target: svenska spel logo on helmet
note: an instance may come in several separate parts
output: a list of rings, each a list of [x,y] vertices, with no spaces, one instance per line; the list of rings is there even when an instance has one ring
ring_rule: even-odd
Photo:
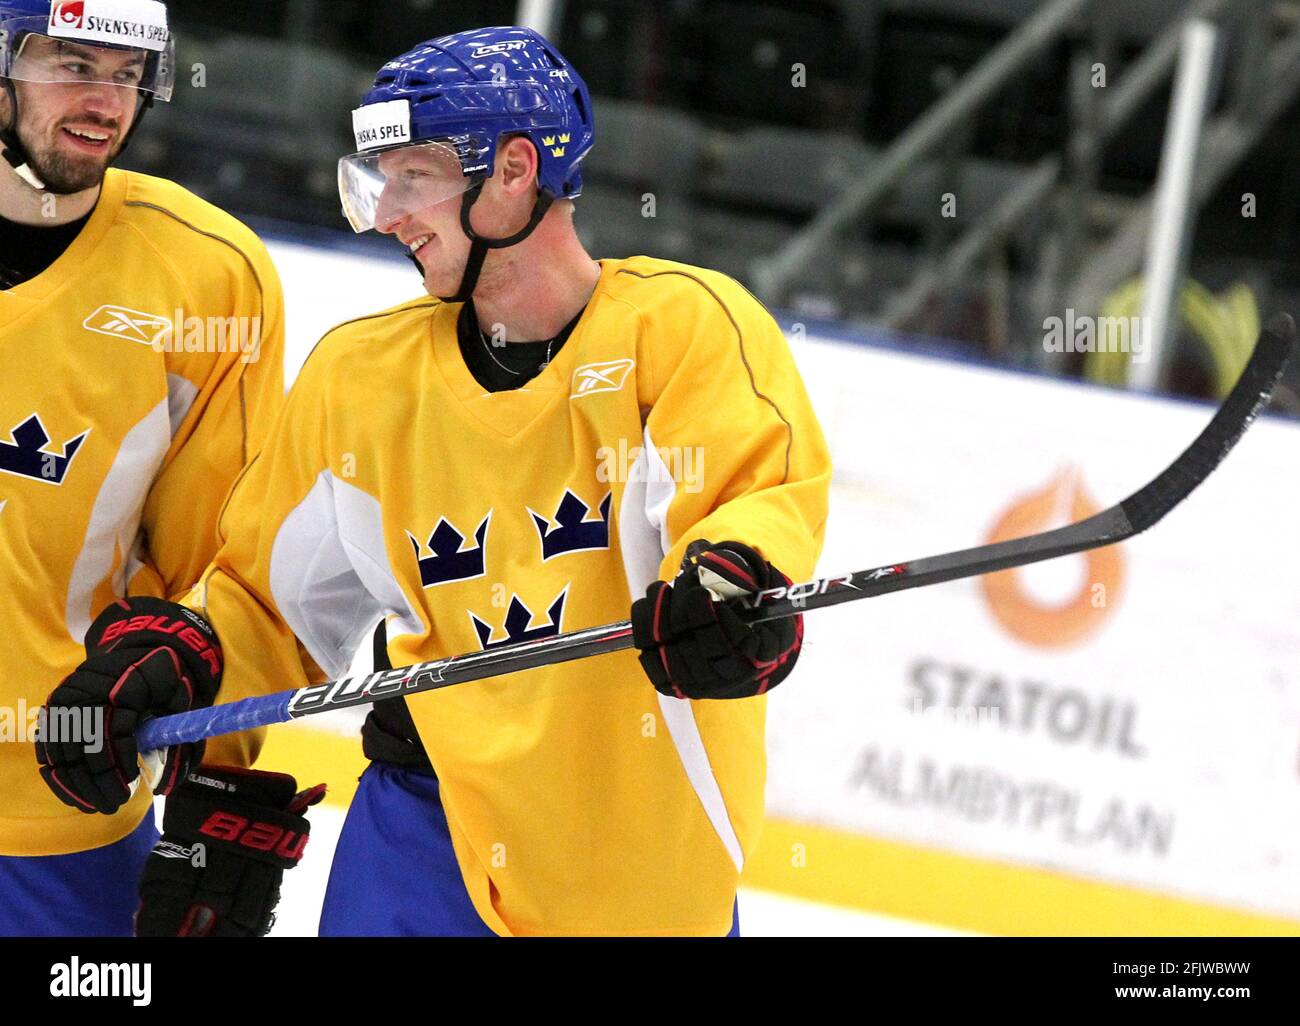
[[[410,137],[399,125],[385,125],[375,128],[369,128],[364,130],[357,135],[357,144],[359,148],[367,148],[384,145],[390,142],[400,142]]]
[[[410,102],[404,98],[363,107],[353,112],[353,125],[357,148],[363,150],[411,141],[411,130]]]
[[[144,47],[153,50],[160,50],[170,41],[165,5],[154,0],[58,0],[50,8],[49,31],[52,36],[81,39],[87,42]]]

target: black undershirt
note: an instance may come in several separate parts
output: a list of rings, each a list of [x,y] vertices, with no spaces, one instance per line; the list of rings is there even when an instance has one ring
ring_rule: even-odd
[[[55,226],[22,224],[0,217],[0,289],[10,289],[34,278],[49,268],[75,240],[90,218],[93,210],[80,219],[66,224]]]
[[[549,348],[551,361],[559,353],[584,312],[580,310],[552,341],[510,342],[505,345],[493,345],[483,337],[471,299],[462,307],[457,324],[459,348],[467,367],[478,383],[489,392],[509,391],[521,387],[540,373]]]

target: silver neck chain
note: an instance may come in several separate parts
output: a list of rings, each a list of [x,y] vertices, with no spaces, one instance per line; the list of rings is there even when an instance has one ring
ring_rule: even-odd
[[[526,372],[514,370],[500,361],[492,351],[493,345],[486,334],[478,327],[478,334],[488,356],[501,369],[514,376],[521,376]],[[545,358],[535,373],[539,373],[549,367],[556,338],[552,338],[548,343]]]

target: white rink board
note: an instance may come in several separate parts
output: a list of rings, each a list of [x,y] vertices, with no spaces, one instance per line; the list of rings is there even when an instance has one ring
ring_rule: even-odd
[[[1050,649],[1018,639],[995,618],[978,581],[954,582],[808,615],[805,652],[792,686],[773,693],[769,731],[769,813],[777,816],[1300,918],[1300,551],[1295,510],[1300,507],[1300,425],[1270,417],[1258,422],[1214,475],[1159,526],[1118,548],[1125,578],[1090,624],[1094,633]],[[821,573],[842,572],[979,545],[1008,505],[1045,487],[1061,467],[1073,465],[1100,507],[1115,503],[1154,476],[1189,443],[1211,416],[1211,407],[1142,397],[882,350],[809,341],[798,349],[834,450],[837,480]],[[1024,571],[1024,594],[1033,606],[1054,606],[1090,583],[1087,558],[1080,554]],[[997,723],[943,721],[914,711],[920,705],[984,706]]]
[[[1266,417],[1194,495],[1152,531],[1120,547],[1124,581],[1111,589],[1090,634],[1062,647],[1044,648],[1018,640],[998,623],[977,581],[957,582],[811,614],[800,671],[770,700],[768,812],[776,816],[1300,918],[1300,558],[1295,511],[1300,505],[1300,425]],[[1211,415],[1211,407],[1157,400],[812,337],[793,344],[836,457],[836,477],[822,574],[847,571],[981,544],[995,521],[1015,500],[1043,489],[1063,467],[1074,466],[1099,506],[1108,506],[1151,479],[1190,442]],[[327,327],[422,294],[410,265],[274,241],[270,247],[286,286],[289,378]],[[1024,571],[1025,600],[1047,608],[1090,584],[1084,555]],[[914,699],[993,705],[1002,682],[1001,725],[968,726],[913,713]]]

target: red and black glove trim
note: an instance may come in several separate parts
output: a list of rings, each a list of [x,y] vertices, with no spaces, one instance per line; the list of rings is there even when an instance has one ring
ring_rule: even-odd
[[[775,585],[758,582],[755,571],[751,568],[751,559],[761,559],[755,551],[744,546],[748,556],[729,547],[714,549],[701,549],[689,554],[688,558],[693,558],[697,568],[710,570],[718,577],[745,593],[750,594]],[[776,576],[788,581],[778,572]],[[738,547],[740,543],[729,543]],[[771,570],[770,564],[765,564]]]
[[[689,548],[684,568],[672,584],[654,581],[632,608],[633,635],[643,669],[657,690],[672,697],[695,699],[741,698],[764,694],[789,676],[801,648],[803,635],[802,616],[754,624],[746,623],[731,604],[714,597],[719,594],[737,597],[791,582],[754,549],[739,542],[697,542]]]
[[[136,916],[136,936],[261,936],[271,929],[284,872],[301,862],[311,831],[304,812],[325,797],[324,784],[300,791],[291,775],[228,767],[202,766],[191,772],[166,801],[162,836],[148,859],[140,885],[141,904]]]
[[[86,634],[86,660],[51,692],[45,705],[35,748],[40,774],[56,797],[83,812],[112,814],[128,800],[139,769],[134,734],[145,717],[176,713],[211,705],[219,689],[223,655],[214,631],[201,616],[178,604],[151,597],[137,597],[113,602],[96,619]],[[204,747],[200,742],[171,748],[157,792],[166,795],[184,775],[188,767],[200,763]]]

